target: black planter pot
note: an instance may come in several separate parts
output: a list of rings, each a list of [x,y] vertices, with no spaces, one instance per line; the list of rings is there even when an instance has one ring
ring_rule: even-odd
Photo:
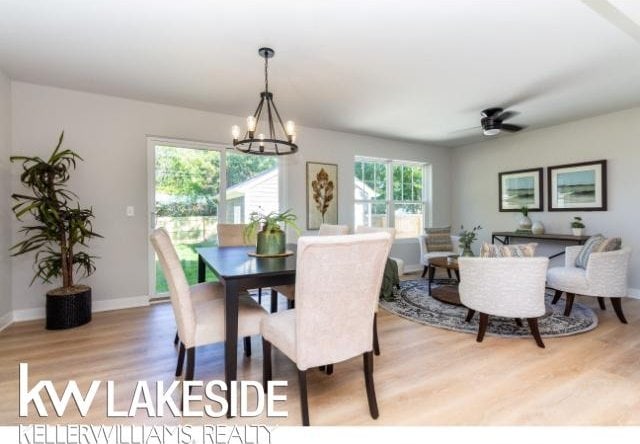
[[[91,287],[86,286],[75,286],[71,290],[57,289],[48,292],[46,296],[46,329],[52,330],[67,329],[83,325],[91,321],[92,309]]]

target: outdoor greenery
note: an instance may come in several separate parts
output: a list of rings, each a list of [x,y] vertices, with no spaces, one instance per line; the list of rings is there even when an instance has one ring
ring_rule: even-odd
[[[188,282],[194,285],[197,281],[198,256],[194,248],[211,246],[215,246],[217,242],[210,241],[194,244],[176,244],[175,246]],[[165,293],[169,291],[167,282],[162,271],[159,261],[156,261],[156,293]],[[206,270],[206,282],[218,282],[217,276],[209,269]]]
[[[24,217],[30,217],[21,230],[25,238],[10,248],[14,256],[36,251],[34,260],[35,274],[31,283],[40,278],[43,282],[51,283],[53,279],[62,277],[62,288],[69,289],[74,286],[74,272],[80,272],[86,276],[95,272],[94,256],[79,248],[87,246],[87,241],[94,237],[103,237],[93,231],[92,221],[94,217],[92,208],[82,209],[77,200],[77,195],[68,189],[67,183],[70,178],[70,172],[82,158],[71,150],[62,148],[64,133],[62,131],[57,145],[47,161],[39,157],[15,156],[10,157],[11,162],[21,162],[23,170],[20,176],[21,183],[30,190],[30,194],[15,193],[11,196],[15,203],[12,209],[18,220],[22,222]]]

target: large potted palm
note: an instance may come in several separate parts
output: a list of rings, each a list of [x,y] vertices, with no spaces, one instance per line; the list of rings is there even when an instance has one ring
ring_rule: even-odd
[[[92,209],[81,208],[75,194],[68,189],[67,183],[70,177],[70,172],[82,158],[71,150],[62,148],[64,133],[63,131],[54,150],[47,161],[39,157],[15,156],[10,157],[11,162],[22,162],[21,182],[31,193],[15,193],[11,195],[14,202],[12,209],[17,218],[23,225],[20,230],[24,235],[24,239],[11,247],[12,256],[35,252],[34,263],[35,274],[30,284],[39,279],[45,283],[51,283],[56,279],[62,278],[62,286],[46,293],[46,329],[71,328],[88,323],[91,319],[91,287],[76,284],[74,278],[76,273],[87,276],[95,272],[94,257],[82,249],[92,237],[103,237],[93,231],[92,222],[94,217]]]

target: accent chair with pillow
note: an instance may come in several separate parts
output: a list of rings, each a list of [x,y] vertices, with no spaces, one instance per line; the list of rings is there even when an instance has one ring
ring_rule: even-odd
[[[458,254],[459,244],[459,236],[451,235],[451,226],[439,228],[425,228],[425,234],[418,237],[420,252],[420,264],[424,266],[422,277],[424,278],[429,270],[429,259],[439,257],[446,257],[452,255]],[[451,278],[451,272],[448,268],[449,277]]]
[[[565,267],[551,267],[547,273],[547,287],[554,289],[556,293],[552,303],[557,303],[564,292],[566,296],[564,315],[569,316],[571,312],[575,296],[577,295],[597,297],[601,310],[605,309],[604,298],[609,298],[617,316],[622,323],[627,323],[622,310],[622,299],[628,295],[627,278],[631,252],[630,247],[622,247],[620,238],[613,238],[605,239],[601,234],[592,237],[582,246],[574,246],[566,247],[565,254]]]

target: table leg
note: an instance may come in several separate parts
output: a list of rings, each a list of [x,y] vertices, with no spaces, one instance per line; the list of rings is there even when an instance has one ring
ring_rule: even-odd
[[[225,354],[225,382],[227,386],[226,397],[228,405],[230,405],[231,397],[231,382],[237,380],[237,351],[238,329],[238,313],[239,309],[238,290],[238,285],[233,282],[225,282],[225,344],[224,348]],[[228,409],[227,417],[231,418],[231,411]]]
[[[205,263],[201,255],[198,255],[198,270],[197,275],[198,283],[206,282],[205,281],[206,277],[206,268]]]
[[[428,291],[429,296],[431,296],[431,291],[432,283],[434,279],[435,271],[435,267],[432,265],[430,265],[429,268]]]
[[[271,289],[271,297],[270,304],[271,302],[270,309],[270,313],[276,313],[278,310],[278,293],[275,289]]]

